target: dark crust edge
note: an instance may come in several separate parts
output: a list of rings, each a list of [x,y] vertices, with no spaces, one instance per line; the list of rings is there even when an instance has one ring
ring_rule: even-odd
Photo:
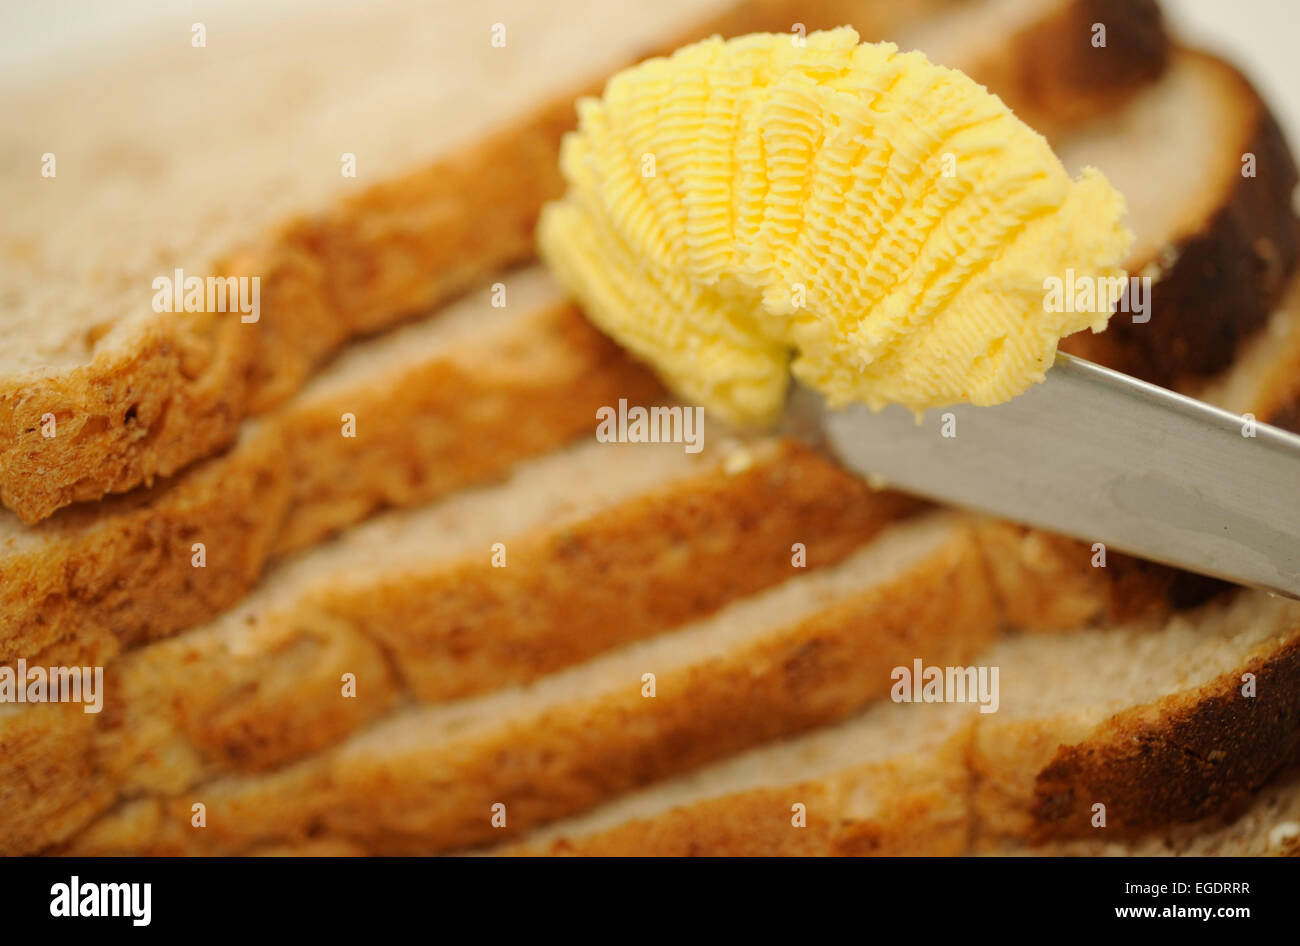
[[[1300,744],[1300,628],[1296,628],[1272,652],[1257,656],[1206,685],[1123,711],[1107,721],[1082,743],[1060,747],[1052,761],[1036,777],[1034,809],[1034,841],[1098,836],[1091,824],[1091,806],[1099,801],[1106,805],[1106,837],[1126,837],[1180,822],[1188,822],[1241,809],[1267,780],[1295,756]],[[1242,674],[1254,673],[1258,695],[1251,699],[1241,695]]]
[[[1238,85],[1244,106],[1254,110],[1249,132],[1230,168],[1240,169],[1240,155],[1250,151],[1256,158],[1256,178],[1244,178],[1235,170],[1223,202],[1203,229],[1174,243],[1175,262],[1152,286],[1149,323],[1135,324],[1121,314],[1113,318],[1104,334],[1072,336],[1061,347],[1161,386],[1187,389],[1232,365],[1246,339],[1266,324],[1294,271],[1300,249],[1300,226],[1291,203],[1299,175],[1287,141],[1271,111],[1247,79],[1233,66],[1206,53],[1187,51],[1180,53],[1212,61]]]
[[[1024,27],[1009,41],[1009,53],[974,70],[974,77],[988,85],[996,84],[995,92],[1030,124],[1048,135],[1065,127],[1106,113],[1160,77],[1169,63],[1172,47],[1156,0],[1068,0],[1055,12]],[[1093,24],[1106,26],[1106,46],[1092,46]]]

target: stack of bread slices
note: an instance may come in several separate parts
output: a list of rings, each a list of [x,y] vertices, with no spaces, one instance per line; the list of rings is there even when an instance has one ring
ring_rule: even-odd
[[[654,377],[594,330],[531,258],[537,212],[562,189],[555,162],[577,98],[632,61],[708,35],[855,26],[865,40],[889,40],[971,73],[1049,137],[1069,169],[1097,165],[1127,197],[1136,242],[1127,269],[1154,278],[1149,322],[1116,315],[1107,333],[1067,338],[1066,349],[1267,422],[1300,429],[1300,285],[1295,163],[1266,105],[1232,64],[1177,44],[1149,0],[667,0],[638,7],[565,0],[566,11],[510,0],[486,18],[471,5],[319,4],[304,21],[209,20],[203,47],[186,31],[113,61],[5,93],[0,271],[0,666],[103,667],[102,713],[71,703],[0,703],[0,852],[12,854],[429,854],[449,852],[620,854],[1296,853],[1300,832],[1300,605],[1156,566],[1051,535],[877,490],[798,439],[708,428],[703,448],[596,441],[598,409],[671,403]],[[997,668],[998,704],[896,702],[894,670],[922,665]],[[257,312],[156,311],[154,279],[185,274],[260,280]]]

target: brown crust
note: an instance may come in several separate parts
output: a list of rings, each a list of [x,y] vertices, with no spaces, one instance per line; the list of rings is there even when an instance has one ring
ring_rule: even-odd
[[[568,702],[515,723],[503,723],[458,739],[428,739],[412,750],[389,752],[376,763],[345,755],[312,759],[272,781],[212,786],[155,803],[163,817],[155,835],[121,837],[134,821],[110,816],[74,846],[80,853],[209,853],[238,851],[270,843],[295,844],[323,836],[349,840],[371,853],[404,854],[446,850],[490,841],[577,811],[616,794],[750,746],[848,716],[890,688],[890,670],[921,653],[938,662],[965,661],[996,635],[995,613],[972,536],[958,531],[943,547],[888,582],[765,636],[760,642],[674,670],[647,665],[645,672],[657,672],[657,697],[643,699],[639,669],[624,689]],[[191,795],[209,801],[209,829],[188,830]],[[507,805],[508,830],[494,829],[487,816],[496,801]],[[374,809],[375,797],[386,799],[382,811]]]
[[[132,488],[173,472],[195,458],[212,454],[232,441],[247,410],[248,380],[256,355],[251,328],[231,319],[203,323],[167,321],[130,351],[105,353],[87,365],[53,378],[39,375],[0,392],[0,501],[29,524],[45,518],[64,505]],[[42,418],[53,414],[55,436],[45,437]]]
[[[1241,805],[1294,754],[1300,743],[1300,634],[1292,633],[1279,646],[1199,689],[1177,693],[1157,702],[1118,713],[1080,743],[1061,747],[1036,779],[1033,840],[1096,835],[1090,824],[1092,804],[1105,803],[1107,837],[1123,837],[1178,822],[1192,821]],[[1241,694],[1244,673],[1256,675],[1257,696],[1248,699]]]
[[[254,246],[235,252],[217,268],[222,275],[261,275],[263,295],[262,318],[253,326],[216,314],[199,326],[168,319],[139,349],[120,359],[103,354],[84,367],[58,376],[35,379],[0,394],[0,500],[29,523],[45,518],[62,506],[126,490],[174,472],[232,442],[243,417],[283,402],[326,356],[357,334],[378,330],[445,301],[494,271],[533,255],[532,231],[541,205],[563,191],[556,164],[561,135],[573,125],[573,94],[555,98],[526,118],[468,148],[396,180],[380,184],[314,217],[289,222]],[[935,0],[880,4],[864,0],[766,0],[738,5],[732,12],[688,31],[658,53],[716,32],[726,36],[758,30],[788,31],[796,21],[812,29],[854,22],[866,38],[882,38],[909,16],[936,8]],[[1108,74],[1108,87],[1145,79],[1150,65],[1133,51]],[[1148,24],[1121,32],[1151,45],[1158,34],[1158,15],[1144,5],[1125,19]],[[1027,32],[1017,41],[1036,52],[1035,82],[1050,59],[1045,43],[1056,40],[1059,24],[1039,43]],[[42,437],[40,420],[48,412],[60,417],[57,437]],[[1084,90],[1097,86],[1095,75],[1070,72]],[[1022,76],[1007,101],[1035,86]],[[1059,91],[1069,103],[1081,89],[1062,84]],[[1044,117],[1064,103],[1041,101]],[[1090,8],[1099,0],[1077,0]]]
[[[1062,341],[1061,348],[1165,387],[1192,389],[1233,362],[1243,342],[1265,324],[1287,285],[1300,249],[1300,226],[1291,203],[1297,180],[1297,168],[1286,141],[1270,110],[1244,76],[1229,64],[1203,53],[1185,50],[1178,54],[1213,64],[1235,88],[1243,110],[1247,110],[1246,134],[1240,142],[1225,146],[1234,159],[1224,163],[1229,175],[1219,207],[1202,228],[1172,243],[1174,262],[1153,282],[1149,323],[1135,323],[1122,315],[1115,317],[1102,334],[1080,333]],[[1240,154],[1255,153],[1257,177],[1241,177]],[[1135,273],[1160,261],[1154,259],[1130,262]]]
[[[995,53],[962,67],[966,72],[998,94],[1028,124],[1051,138],[1066,127],[1113,110],[1125,99],[1161,75],[1169,59],[1170,45],[1156,0],[1075,0],[1066,2],[1042,20],[1020,29]],[[1106,46],[1092,46],[1093,25],[1099,23],[1106,26]]]
[[[473,372],[454,353],[435,357],[380,381],[368,379],[305,406],[293,402],[263,420],[257,432],[232,450],[147,493],[107,501],[100,508],[69,510],[45,527],[50,537],[28,553],[0,552],[0,665],[25,657],[31,662],[77,665],[105,662],[120,650],[201,623],[237,601],[252,587],[269,561],[388,506],[412,506],[502,474],[515,462],[559,445],[592,428],[596,408],[625,397],[634,404],[656,398],[661,390],[648,372],[633,364],[567,303],[547,307],[516,330],[477,340],[475,352],[488,368]],[[340,420],[345,411],[358,417],[358,438],[342,438]],[[205,544],[208,564],[200,572],[191,565],[193,543]]]

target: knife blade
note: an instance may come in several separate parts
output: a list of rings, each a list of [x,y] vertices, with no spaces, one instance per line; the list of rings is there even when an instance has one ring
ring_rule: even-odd
[[[1062,353],[1041,383],[1006,403],[989,407],[962,405],[928,411],[919,422],[911,411],[892,405],[877,413],[862,405],[830,411],[815,393],[798,387],[792,397],[791,416],[816,424],[831,451],[857,472],[883,479],[888,486],[961,507],[993,514],[1155,561],[1300,599],[1300,437]]]

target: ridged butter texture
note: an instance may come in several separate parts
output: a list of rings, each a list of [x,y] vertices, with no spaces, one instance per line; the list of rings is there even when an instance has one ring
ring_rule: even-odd
[[[855,30],[843,28],[806,36],[756,34],[729,41],[713,38],[623,71],[609,82],[602,97],[579,102],[579,128],[565,139],[560,160],[568,194],[545,208],[537,230],[540,254],[597,325],[655,368],[674,391],[736,424],[766,423],[780,412],[791,375],[823,392],[831,405],[898,403],[917,410],[966,401],[986,405],[1008,400],[1043,378],[1061,337],[1085,328],[1103,329],[1111,312],[1051,312],[1044,307],[1046,277],[1115,278],[1132,236],[1122,224],[1124,198],[1093,168],[1073,181],[1046,141],[974,80],[889,44],[860,44]]]

